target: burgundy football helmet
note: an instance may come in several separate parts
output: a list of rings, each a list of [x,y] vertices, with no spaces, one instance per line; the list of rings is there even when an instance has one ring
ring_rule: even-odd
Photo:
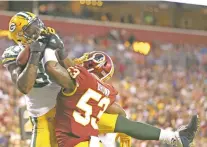
[[[114,70],[114,65],[112,59],[111,60],[110,56],[103,52],[99,51],[92,51],[94,52],[86,53],[81,57],[77,60],[82,61],[81,63],[89,72],[93,74],[97,77],[102,81],[104,81],[108,80],[113,76]]]

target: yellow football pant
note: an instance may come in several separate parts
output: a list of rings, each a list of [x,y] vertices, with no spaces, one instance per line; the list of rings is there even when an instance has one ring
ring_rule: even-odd
[[[31,144],[30,147],[58,147],[55,134],[55,130],[54,126],[55,120],[54,122],[55,114],[55,108],[54,108],[49,111],[49,112],[42,116],[38,117],[30,117],[30,119],[32,123],[33,127],[32,134]]]
[[[118,114],[110,114],[104,113],[101,117],[99,121],[98,120],[99,134],[112,133],[113,133],[115,129],[116,123],[118,116]]]

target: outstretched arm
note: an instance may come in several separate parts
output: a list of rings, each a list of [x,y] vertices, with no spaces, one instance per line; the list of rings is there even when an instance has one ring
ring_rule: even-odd
[[[53,61],[48,61],[47,63],[46,61],[45,68],[47,73],[50,77],[51,78],[59,85],[64,88],[68,90],[66,91],[69,92],[69,93],[73,91],[76,87],[75,81],[71,78],[67,70],[58,63],[59,62]]]
[[[45,63],[44,65],[47,73],[50,77],[52,79],[58,84],[62,87],[68,92],[72,92],[76,88],[76,84],[75,82],[70,76],[67,70],[69,67],[74,65],[73,61],[69,58],[67,58],[67,55],[65,51],[63,43],[59,37],[58,35],[54,34],[50,36],[50,40],[54,40],[52,41],[54,42],[50,41],[49,42],[45,51],[44,57]]]

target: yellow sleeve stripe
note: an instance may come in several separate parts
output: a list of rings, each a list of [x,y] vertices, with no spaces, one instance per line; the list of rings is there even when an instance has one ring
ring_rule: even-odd
[[[16,58],[6,58],[2,60],[1,63],[4,64],[9,61],[16,60]]]
[[[77,85],[73,91],[69,93],[65,93],[63,88],[62,87],[62,91],[61,89],[63,95],[66,96],[70,96],[75,95],[73,94],[77,91],[77,87],[78,87]]]

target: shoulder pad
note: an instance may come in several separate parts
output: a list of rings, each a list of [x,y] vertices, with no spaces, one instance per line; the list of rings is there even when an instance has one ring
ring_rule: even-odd
[[[4,51],[2,55],[2,64],[5,66],[7,66],[12,63],[15,62],[18,55],[21,51],[22,50],[21,47],[20,47],[17,45],[13,46],[11,46]]]

